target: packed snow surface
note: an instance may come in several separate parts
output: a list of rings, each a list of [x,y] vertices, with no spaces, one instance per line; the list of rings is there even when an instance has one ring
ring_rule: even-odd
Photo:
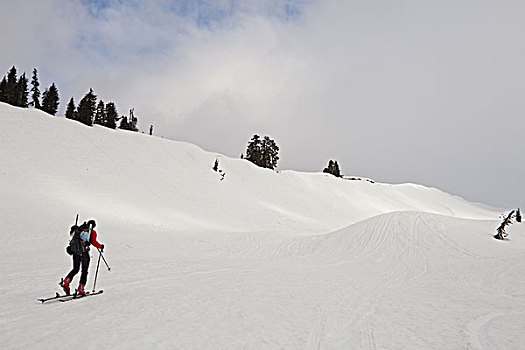
[[[0,103],[0,238],[0,343],[3,349],[109,348],[224,349],[523,349],[525,342],[525,227],[517,223],[508,228],[509,240],[499,241],[492,238],[503,212],[431,188],[412,184],[395,185],[340,179],[326,174],[263,170],[245,160],[234,159],[188,144],[137,133],[87,126],[35,110],[16,108]],[[104,294],[67,303],[55,302],[40,304],[36,298],[53,296],[59,289],[57,282],[71,270],[71,258],[65,252],[70,228],[78,212],[81,222],[95,217],[99,240],[107,246],[104,255],[111,267],[110,273],[101,261],[97,282]],[[99,252],[92,250],[87,289],[92,289]],[[217,158],[221,172],[212,169]]]

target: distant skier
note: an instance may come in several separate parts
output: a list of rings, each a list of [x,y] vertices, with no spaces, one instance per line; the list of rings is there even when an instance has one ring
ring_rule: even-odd
[[[77,291],[78,295],[86,295],[84,288],[86,284],[90,259],[89,252],[91,244],[103,251],[104,249],[104,244],[100,244],[97,240],[97,232],[93,229],[96,225],[95,220],[89,220],[88,223],[84,222],[80,227],[75,225],[71,229],[71,235],[73,236],[67,249],[68,254],[72,255],[73,261],[73,268],[66,277],[60,283],[61,286],[68,295],[70,294],[70,284],[73,278],[80,270],[80,265],[82,265],[82,271]]]

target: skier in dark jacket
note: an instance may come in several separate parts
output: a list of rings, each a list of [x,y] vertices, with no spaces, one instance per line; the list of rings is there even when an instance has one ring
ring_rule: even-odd
[[[79,227],[83,232],[82,233],[90,236],[83,242],[84,250],[79,254],[72,253],[70,247],[68,247],[68,253],[72,254],[73,262],[73,268],[66,277],[60,284],[68,296],[70,293],[70,284],[73,278],[79,271],[82,265],[82,271],[77,291],[78,295],[85,295],[84,287],[86,286],[89,264],[90,264],[89,247],[91,244],[103,251],[104,249],[104,244],[100,244],[97,240],[97,232],[93,229],[96,225],[95,220],[90,220]],[[73,231],[76,227],[75,225],[72,229]]]

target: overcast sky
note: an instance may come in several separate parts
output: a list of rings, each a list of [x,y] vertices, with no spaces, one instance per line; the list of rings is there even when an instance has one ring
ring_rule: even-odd
[[[33,67],[38,68],[42,91],[55,81],[61,96],[60,115],[72,96],[77,104],[91,86],[101,100],[115,102],[122,115],[134,106],[140,129],[147,132],[151,123],[157,136],[194,143],[208,150],[239,158],[253,134],[268,135],[281,147],[279,168],[306,171],[321,171],[331,159],[337,160],[344,174],[369,177],[377,181],[393,183],[412,182],[439,188],[470,200],[498,206],[515,207],[525,204],[525,2],[521,0],[388,1],[230,0],[26,0],[0,2],[0,77],[14,65],[30,77]]]

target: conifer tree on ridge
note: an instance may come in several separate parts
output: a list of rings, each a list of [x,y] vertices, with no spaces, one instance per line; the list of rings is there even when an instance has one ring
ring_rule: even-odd
[[[100,100],[97,106],[94,119],[94,124],[100,125],[104,125],[104,121],[106,117],[106,108],[104,102],[101,100]]]
[[[56,115],[57,111],[58,111],[59,101],[59,95],[58,90],[56,87],[55,83],[53,82],[49,89],[46,89],[43,94],[42,105],[42,110],[52,115]]]
[[[129,112],[129,118],[126,116],[122,116],[120,120],[121,120],[119,127],[119,129],[127,130],[136,132],[138,131],[137,124],[138,119],[135,117],[134,112],[134,108],[131,108]]]
[[[337,177],[342,177],[341,173],[340,172],[339,166],[337,161],[330,160],[327,167],[325,169],[324,167],[323,173],[328,173],[333,175]]]
[[[270,137],[266,136],[261,140],[260,135],[254,134],[247,147],[245,160],[246,159],[260,167],[272,169],[272,170],[276,168],[279,157],[278,155],[279,149],[278,145]]]
[[[32,100],[30,103],[30,105],[37,109],[41,109],[40,98],[40,92],[39,87],[40,83],[39,83],[37,74],[37,70],[35,67],[33,70],[33,74],[31,82],[32,87],[30,91],[32,92]]]
[[[14,105],[19,107],[26,108],[28,107],[28,80],[26,76],[25,71],[20,77],[16,85],[15,92],[15,98]]]
[[[92,88],[90,88],[89,92],[83,97],[79,104],[77,108],[78,114],[78,121],[88,126],[92,126],[96,110],[96,105],[97,97],[94,93]]]
[[[8,73],[7,77],[6,94],[6,102],[12,105],[15,105],[17,98],[17,93],[16,92],[18,79],[17,78],[17,71],[15,66],[13,66]]]
[[[6,102],[7,104],[7,80],[5,75],[0,82],[0,102]]]
[[[105,118],[103,124],[103,126],[113,129],[116,129],[117,125],[117,121],[119,120],[118,113],[116,106],[114,102],[108,102],[106,105],[105,114]]]
[[[75,109],[76,109],[73,96],[71,98],[66,108],[65,117],[68,119],[77,120],[78,118],[78,117],[77,113]]]

